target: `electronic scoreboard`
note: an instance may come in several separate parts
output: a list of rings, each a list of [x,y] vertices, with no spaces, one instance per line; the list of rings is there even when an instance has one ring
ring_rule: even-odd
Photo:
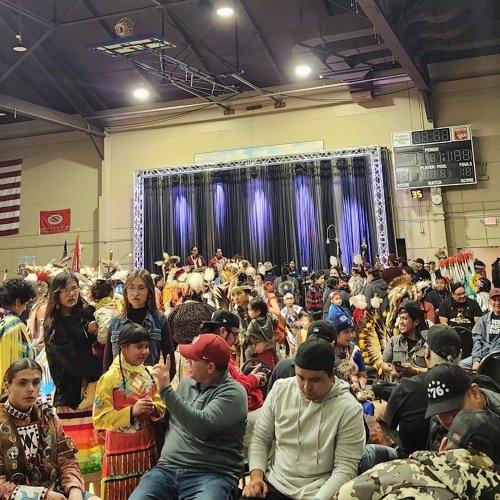
[[[437,187],[472,184],[477,184],[477,179],[474,158],[471,129],[471,125],[462,125],[434,129],[393,133],[392,136],[396,189],[407,189],[427,187]]]

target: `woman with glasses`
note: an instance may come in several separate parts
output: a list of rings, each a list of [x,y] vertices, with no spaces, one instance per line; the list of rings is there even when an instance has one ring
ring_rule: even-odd
[[[153,366],[161,360],[165,362],[166,356],[170,354],[170,359],[174,361],[174,348],[170,328],[165,316],[157,310],[154,282],[149,272],[145,270],[137,270],[130,273],[126,281],[123,292],[124,306],[122,313],[111,320],[108,329],[108,336],[104,353],[104,371],[106,372],[119,351],[118,338],[121,331],[126,324],[133,322],[144,327],[149,332],[151,337],[148,356],[144,362],[145,366]],[[171,363],[171,380],[176,375],[175,363]]]
[[[6,280],[0,286],[0,380],[3,380],[4,374],[12,363],[22,358],[28,357],[30,353],[30,342],[26,326],[20,317],[25,310],[29,301],[36,297],[36,292],[31,284],[21,278],[14,278]]]
[[[44,337],[47,360],[55,386],[55,391],[53,403],[66,434],[73,440],[78,451],[76,456],[86,484],[93,483],[98,489],[101,476],[103,444],[94,431],[92,421],[92,413],[96,384],[102,373],[102,360],[93,354],[92,347],[96,340],[97,326],[93,316],[93,308],[82,299],[77,278],[72,272],[65,270],[55,276],[51,285],[44,324]]]

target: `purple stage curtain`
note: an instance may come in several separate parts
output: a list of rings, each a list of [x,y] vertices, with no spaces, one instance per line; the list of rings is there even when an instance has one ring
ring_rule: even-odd
[[[377,246],[370,165],[364,157],[344,160],[339,169],[335,160],[328,160],[226,170],[219,170],[145,178],[144,183],[145,268],[157,271],[154,261],[160,259],[163,250],[180,256],[182,263],[194,244],[209,261],[219,247],[228,258],[238,253],[255,264],[259,261],[270,261],[277,266],[277,275],[282,264],[294,259],[299,267],[306,267],[310,270],[328,269],[330,255],[337,255],[335,242],[326,245],[326,229],[331,224],[335,224],[340,242],[342,262],[349,273],[352,262],[352,253],[360,253],[363,240],[368,244],[368,259],[373,262]],[[332,228],[328,235],[333,240],[334,232]]]

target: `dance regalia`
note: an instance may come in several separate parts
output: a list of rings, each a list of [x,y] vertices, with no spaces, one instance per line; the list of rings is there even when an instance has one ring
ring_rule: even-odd
[[[3,380],[6,371],[12,363],[20,359],[29,357],[30,351],[30,344],[26,326],[19,317],[15,315],[8,309],[0,308],[0,380]]]
[[[30,410],[24,413],[12,407],[8,401],[0,406],[0,482],[13,482],[16,486],[2,496],[5,500],[16,500],[37,498],[41,500],[45,499],[49,490],[63,491],[65,495],[69,495],[69,490],[74,487],[84,491],[84,483],[75,455],[76,449],[72,440],[66,436],[53,408],[45,404],[37,404]]]
[[[98,382],[94,407],[94,425],[96,429],[106,429],[105,453],[103,463],[102,496],[103,500],[126,500],[138,484],[142,476],[156,465],[158,457],[154,430],[150,420],[131,419],[132,407],[137,401],[146,397],[151,397],[157,410],[156,420],[163,418],[166,408],[157,391],[155,383],[144,365],[137,366],[129,365],[121,355],[115,358],[110,368]]]

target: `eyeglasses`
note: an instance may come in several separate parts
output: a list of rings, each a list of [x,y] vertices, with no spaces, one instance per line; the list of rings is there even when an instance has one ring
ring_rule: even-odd
[[[133,294],[134,294],[136,293],[141,294],[148,291],[147,287],[143,286],[137,286],[139,287],[131,286],[127,286],[126,289],[128,293]]]
[[[75,293],[75,294],[79,292],[79,287],[77,286],[73,286],[75,287],[67,288],[62,288],[60,291],[60,293],[67,296],[71,294]]]

